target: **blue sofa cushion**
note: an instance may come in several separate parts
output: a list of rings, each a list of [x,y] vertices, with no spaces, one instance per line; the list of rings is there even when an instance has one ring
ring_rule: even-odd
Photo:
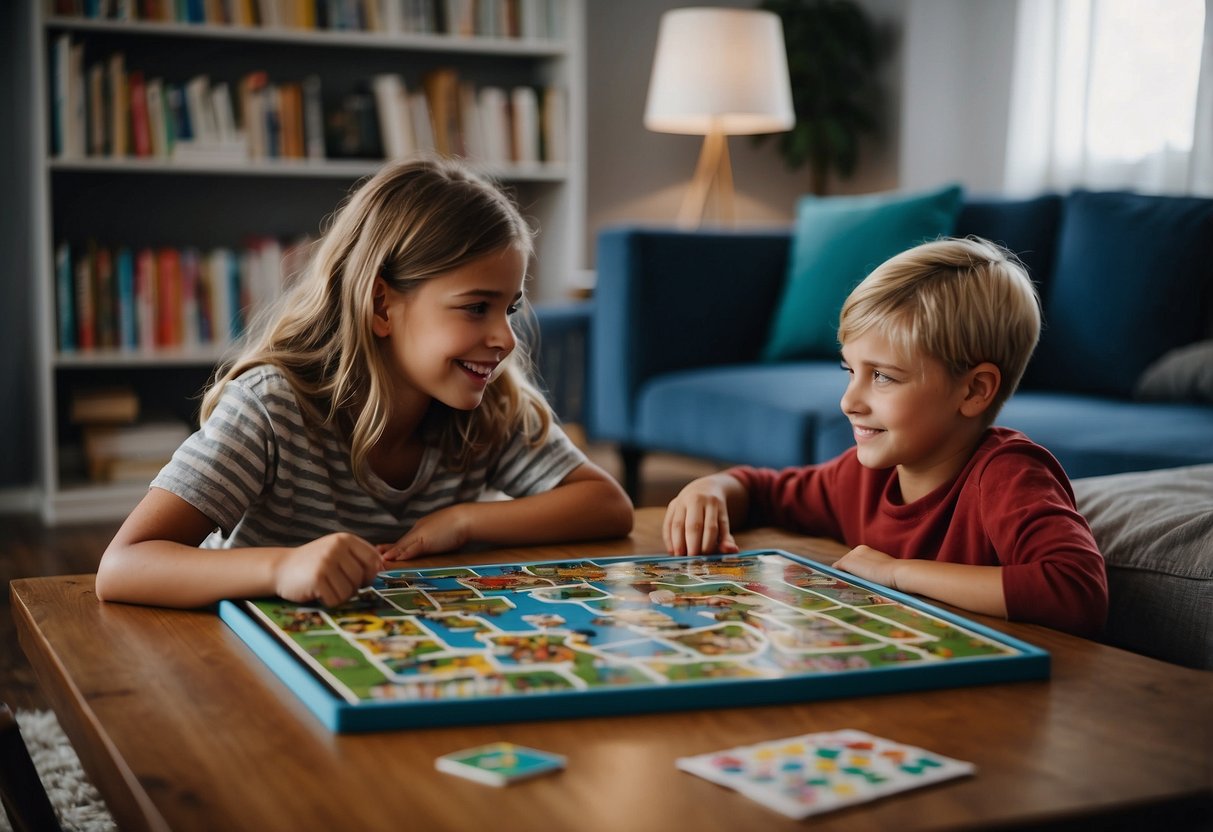
[[[1006,404],[996,420],[997,424],[1019,430],[1046,447],[1062,464],[1071,479],[1124,472],[1213,462],[1213,408],[1199,404],[1146,402],[1104,398],[1079,394],[1024,390],[1020,389]]]
[[[839,405],[848,378],[835,361],[777,364],[747,364],[670,373],[648,381],[641,389],[637,409],[636,435],[640,445],[731,463],[736,462],[777,467],[832,458],[854,444],[850,426]]]
[[[968,198],[956,220],[955,235],[959,237],[974,235],[988,239],[1012,251],[1028,269],[1029,275],[1042,293],[1049,284],[1052,275],[1057,241],[1057,229],[1062,206],[1061,196],[1051,194],[1027,199],[983,198]]]
[[[1200,339],[1204,328],[1208,294],[1213,283],[1213,198],[1148,196],[1121,192],[1075,192],[1066,198],[1053,276],[1044,296],[1044,328],[1029,382],[1034,387],[1128,397],[1143,370],[1167,351]]]
[[[785,286],[763,354],[763,360],[778,361],[832,357],[838,355],[837,332],[839,313],[848,293],[873,269],[887,259],[921,242],[952,234],[963,195],[962,188],[954,185],[932,192],[910,195],[900,193],[820,198],[808,196],[799,201]]]

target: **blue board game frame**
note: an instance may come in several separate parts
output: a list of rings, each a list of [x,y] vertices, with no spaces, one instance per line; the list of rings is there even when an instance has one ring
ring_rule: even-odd
[[[270,599],[220,602],[219,616],[331,731],[350,732],[795,702],[1048,678],[1051,659],[1046,651],[915,598],[776,548],[693,557],[646,555],[390,570],[346,604],[331,609]]]

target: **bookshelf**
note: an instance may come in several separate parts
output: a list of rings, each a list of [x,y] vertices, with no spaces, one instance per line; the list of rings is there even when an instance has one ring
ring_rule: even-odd
[[[425,99],[426,79],[442,75],[460,83],[461,118],[445,148],[507,185],[539,233],[529,292],[533,302],[565,299],[585,252],[584,0],[288,0],[212,0],[162,4],[148,0],[38,0],[29,11],[29,185],[22,199],[28,203],[34,321],[42,515],[50,523],[116,518],[128,512],[146,490],[146,481],[100,482],[83,449],[87,430],[70,416],[78,391],[118,387],[133,390],[140,400],[140,418],[195,423],[200,393],[242,323],[231,309],[270,302],[288,273],[292,243],[316,236],[351,186],[383,165],[386,143],[372,79],[393,75],[431,117],[433,101]],[[487,91],[531,90],[530,133],[497,142],[509,155],[490,154],[482,129],[471,135]],[[178,121],[169,91],[146,99],[165,108],[148,131],[150,154],[136,147],[130,78],[134,72],[186,97],[192,81],[214,101],[214,110],[190,110]],[[144,316],[159,322],[146,332],[138,330],[139,307],[122,312],[123,293],[143,285],[138,257],[143,250],[153,253],[161,275],[173,271],[177,295],[160,294]],[[275,114],[261,118],[242,95],[255,76],[280,97],[257,99]],[[232,101],[229,130],[204,136],[202,113],[224,127],[217,89]],[[406,153],[438,148],[415,119]],[[258,252],[265,262],[289,263],[253,279],[243,269]],[[106,313],[77,291],[80,284],[115,303]],[[556,95],[555,128],[542,124],[545,95]],[[131,19],[164,9],[196,19]],[[83,343],[81,336],[82,308],[98,321]],[[324,21],[338,10],[360,14],[358,21]],[[294,148],[287,154],[287,122],[300,126]],[[410,17],[426,6],[428,20],[421,31]],[[288,110],[287,86],[299,86],[294,111]],[[271,23],[238,24],[238,15],[251,15]],[[309,6],[316,20],[288,18]],[[320,121],[307,122],[307,107],[316,104]],[[106,250],[105,279],[96,251]],[[369,103],[376,118],[360,121]],[[320,90],[308,101],[307,82]],[[172,251],[173,267],[159,257]],[[111,87],[111,74],[127,83]]]

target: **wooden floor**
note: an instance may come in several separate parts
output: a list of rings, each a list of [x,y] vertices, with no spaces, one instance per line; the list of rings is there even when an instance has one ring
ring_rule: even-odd
[[[0,641],[0,701],[6,702],[13,710],[49,707],[17,642],[13,622],[8,587],[10,581],[18,578],[95,572],[101,554],[119,526],[121,521],[46,528],[36,516],[0,515]],[[663,455],[647,457],[642,472],[643,484],[639,502],[642,506],[665,505],[689,479],[717,470],[715,466],[695,460]],[[588,451],[592,459],[616,477],[620,476],[618,461],[612,447],[591,446]]]

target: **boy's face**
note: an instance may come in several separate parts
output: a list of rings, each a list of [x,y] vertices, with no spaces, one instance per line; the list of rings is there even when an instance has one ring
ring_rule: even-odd
[[[870,330],[848,342],[842,349],[843,366],[850,374],[848,385],[840,405],[852,425],[859,461],[867,468],[879,469],[897,466],[904,486],[908,478],[930,486],[941,484],[957,474],[971,453],[975,436],[975,423],[960,412],[966,396],[967,382],[953,378],[941,361],[922,354],[905,355],[881,334]]]
[[[488,255],[445,274],[428,279],[407,296],[388,291],[383,332],[399,381],[397,394],[422,401],[436,399],[454,409],[469,410],[479,406],[487,386],[501,364],[517,345],[510,318],[521,299],[525,267],[524,256],[512,247]]]

